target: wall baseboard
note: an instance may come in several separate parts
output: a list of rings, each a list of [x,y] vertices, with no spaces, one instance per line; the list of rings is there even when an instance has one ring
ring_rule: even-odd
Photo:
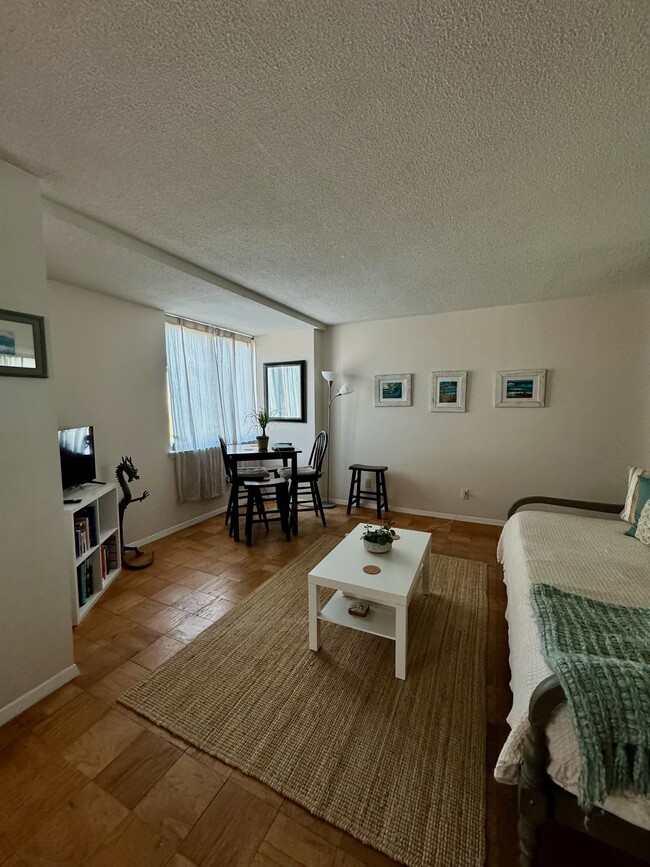
[[[138,547],[153,542],[191,526],[198,524],[217,515],[225,513],[227,509],[227,504],[215,510],[201,515],[136,541],[126,543],[126,544]]]
[[[463,515],[458,516],[453,514],[391,506],[391,512],[406,513],[422,516],[461,521],[472,523],[481,523],[490,525],[503,526],[506,522],[501,519],[488,518]],[[139,540],[126,543],[137,547],[156,541],[186,528],[200,523],[212,517],[225,513],[227,506],[223,506],[215,510],[166,529]],[[333,499],[332,502],[340,505],[347,506],[347,500]]]
[[[471,516],[437,512],[410,508],[390,506],[390,512],[405,513],[421,516],[438,518],[463,522],[489,524],[487,525],[503,526],[506,522],[501,519]],[[332,502],[341,505],[347,506],[347,500],[336,499],[332,499]],[[371,505],[366,508],[372,508]]]
[[[0,709],[0,726],[4,724],[19,714],[76,677],[80,673],[76,664],[69,666],[36,687]]]

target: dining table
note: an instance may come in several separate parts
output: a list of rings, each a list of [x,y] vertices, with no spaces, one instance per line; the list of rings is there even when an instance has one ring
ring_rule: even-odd
[[[276,461],[281,461],[283,466],[291,466],[290,514],[291,530],[293,534],[298,534],[298,497],[297,472],[297,459],[302,450],[293,448],[272,449],[260,449],[257,444],[244,444],[227,444],[227,453],[232,465],[232,483],[234,490],[238,491],[239,483],[238,467],[240,463],[251,461],[259,462]],[[233,528],[233,537],[236,542],[240,541],[239,509],[235,509],[236,515],[230,518],[234,521]]]

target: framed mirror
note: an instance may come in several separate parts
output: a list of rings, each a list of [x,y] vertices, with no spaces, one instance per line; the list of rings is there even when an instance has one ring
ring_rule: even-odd
[[[306,422],[306,360],[284,362],[264,363],[264,391],[265,407],[274,422]]]

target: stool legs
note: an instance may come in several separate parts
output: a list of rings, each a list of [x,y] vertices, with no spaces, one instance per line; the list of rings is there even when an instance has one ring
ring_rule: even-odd
[[[382,510],[387,511],[389,510],[385,472],[384,470],[375,471],[375,493],[365,492],[362,496],[361,489],[361,481],[362,471],[357,469],[351,469],[351,478],[347,509],[347,514],[350,515],[352,506],[361,507],[361,499],[370,500],[375,500],[376,516],[378,520],[381,520],[382,514]]]
[[[269,528],[268,518],[261,490],[256,487],[248,487],[247,494],[245,532],[247,546],[252,545],[252,535],[254,519],[254,512],[256,507],[260,523],[264,523],[267,532]],[[281,484],[276,487],[276,500],[281,526],[288,542],[291,538],[290,501],[287,484]]]
[[[291,528],[290,513],[290,500],[288,490],[288,486],[284,485],[279,487],[277,491],[277,504],[280,514],[280,521],[282,529],[285,534],[286,540],[290,541]]]
[[[255,491],[249,488],[247,498],[245,533],[247,546],[251,546],[252,538],[253,514],[253,508],[255,501]]]
[[[265,526],[266,531],[269,532],[269,526],[265,508],[264,504],[264,500],[261,491],[258,489],[252,489],[254,490],[258,514],[263,522]]]
[[[382,501],[382,494],[381,487],[380,472],[375,472],[376,480],[375,478],[376,501],[376,516],[379,521],[381,519]]]
[[[354,506],[359,506],[359,488],[361,484],[361,473],[356,470],[352,470],[352,477],[350,480],[350,494],[348,497],[348,516],[350,513],[350,509]],[[355,484],[357,489],[355,496]]]
[[[383,491],[383,507],[385,511],[389,511],[388,497],[385,476],[385,472],[381,471],[381,483]]]

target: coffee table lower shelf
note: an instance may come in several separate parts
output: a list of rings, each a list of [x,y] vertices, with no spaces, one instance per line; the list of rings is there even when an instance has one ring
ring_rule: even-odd
[[[390,639],[395,641],[395,608],[369,601],[370,609],[365,618],[349,614],[348,609],[356,597],[344,596],[341,591],[337,591],[318,614],[318,620],[335,623],[343,626]]]

